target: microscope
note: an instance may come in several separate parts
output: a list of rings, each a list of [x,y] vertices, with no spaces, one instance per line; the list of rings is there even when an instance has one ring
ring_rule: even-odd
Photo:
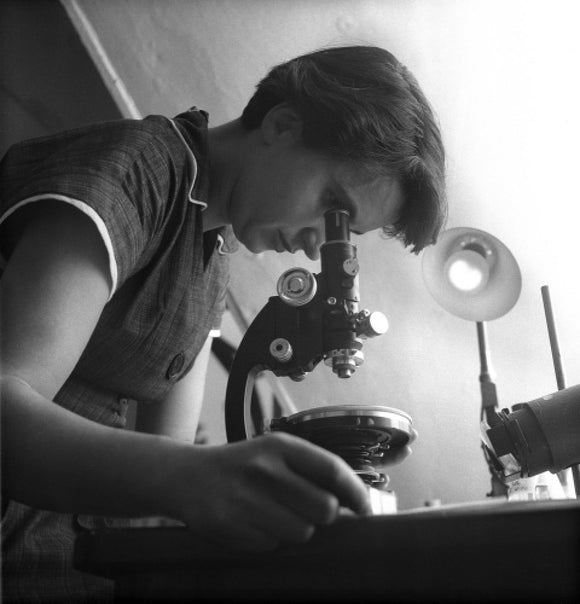
[[[325,213],[325,241],[321,247],[321,272],[316,275],[302,268],[293,268],[283,273],[277,283],[277,296],[271,297],[248,328],[237,351],[231,368],[226,391],[225,412],[227,439],[231,442],[247,439],[265,432],[281,431],[299,436],[342,457],[369,488],[369,499],[374,513],[395,512],[396,500],[392,492],[385,491],[389,479],[381,470],[386,455],[392,455],[409,444],[416,436],[410,416],[401,410],[383,406],[339,405],[319,407],[272,419],[260,427],[252,418],[252,395],[257,375],[263,371],[271,371],[277,376],[285,376],[295,381],[302,381],[322,361],[338,378],[348,379],[364,361],[363,340],[384,334],[389,326],[386,317],[380,312],[359,308],[359,266],[356,246],[350,241],[349,214],[343,210],[333,210]]]
[[[325,241],[321,247],[321,271],[317,276],[302,268],[294,268],[282,273],[277,285],[278,296],[272,296],[247,330],[234,359],[227,386],[225,409],[228,442],[247,439],[266,431],[283,431],[302,437],[341,456],[368,486],[371,506],[377,514],[396,512],[396,496],[387,490],[388,478],[381,470],[386,456],[394,455],[414,440],[416,434],[410,416],[402,410],[382,406],[334,405],[305,410],[257,425],[252,413],[252,397],[256,376],[263,370],[301,382],[322,360],[340,379],[350,378],[365,359],[361,348],[365,339],[384,334],[389,326],[383,313],[359,308],[359,268],[356,246],[350,242],[349,213],[342,209],[325,213]],[[492,478],[492,496],[505,496],[515,480],[534,476],[547,471],[554,473],[571,467],[577,496],[580,492],[580,385],[566,389],[562,371],[557,364],[559,356],[555,327],[547,285],[542,289],[559,391],[535,400],[500,410],[496,388],[489,369],[486,323],[504,315],[512,309],[521,294],[522,278],[517,262],[505,244],[490,234],[474,228],[459,227],[443,231],[437,243],[426,251],[423,258],[423,276],[428,290],[441,306],[456,316],[476,323],[481,366],[481,447]]]
[[[578,601],[580,506],[576,501],[490,502],[485,506],[437,506],[397,512],[396,498],[389,495],[387,478],[381,471],[385,457],[399,454],[416,437],[410,416],[400,410],[382,406],[340,405],[317,407],[264,421],[251,411],[255,378],[262,370],[300,381],[321,362],[341,379],[350,378],[363,361],[362,345],[365,339],[383,334],[388,326],[383,314],[359,309],[357,248],[349,242],[349,214],[336,210],[325,215],[326,240],[321,249],[321,271],[317,276],[299,268],[287,271],[278,279],[278,296],[272,296],[247,330],[231,366],[226,395],[226,429],[229,442],[251,438],[267,431],[284,431],[309,440],[343,457],[366,485],[373,514],[365,518],[346,513],[330,526],[319,527],[308,544],[287,544],[272,552],[225,551],[205,543],[183,526],[107,529],[81,532],[75,545],[75,568],[115,580],[117,599],[175,601],[231,599],[232,595],[249,600],[358,600],[478,601],[496,594],[502,601]],[[507,477],[502,467],[515,477],[580,461],[579,431],[580,387],[564,389],[550,399],[527,403],[520,409],[498,412],[495,386],[485,371],[481,373],[484,415],[489,421],[485,451],[502,483]],[[434,276],[442,265],[448,270],[459,260],[490,269],[478,294],[492,293],[490,300],[477,309],[477,322],[503,311],[513,303],[495,290],[495,270],[505,258],[491,239],[472,232],[461,235],[450,261],[435,262]],[[464,294],[470,299],[453,310],[472,308],[481,296]],[[443,293],[452,300],[459,301],[447,285]],[[532,455],[539,442],[548,446]],[[570,435],[563,441],[559,433]]]

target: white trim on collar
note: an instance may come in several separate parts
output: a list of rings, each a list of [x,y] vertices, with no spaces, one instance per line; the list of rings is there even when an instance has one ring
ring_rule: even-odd
[[[226,255],[230,253],[226,248],[225,244],[225,240],[222,234],[218,232],[217,237],[217,243],[216,245],[218,254],[222,255]]]
[[[193,191],[198,172],[198,168],[196,159],[192,151],[174,120],[167,118],[173,128],[185,147],[192,169],[192,182],[188,194],[188,201],[201,206],[203,212],[207,207],[207,203],[196,199],[193,196]]]

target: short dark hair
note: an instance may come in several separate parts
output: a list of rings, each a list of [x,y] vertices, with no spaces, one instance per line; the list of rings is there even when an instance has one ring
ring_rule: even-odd
[[[353,162],[372,173],[387,174],[399,178],[404,195],[404,205],[395,224],[382,227],[386,234],[401,239],[405,246],[412,245],[415,253],[435,241],[446,219],[447,207],[445,192],[445,153],[438,124],[430,105],[413,75],[387,50],[373,46],[343,46],[324,49],[304,55],[274,67],[260,83],[242,114],[242,124],[249,130],[258,128],[269,109],[285,101],[296,109],[303,120],[303,142],[305,146]]]

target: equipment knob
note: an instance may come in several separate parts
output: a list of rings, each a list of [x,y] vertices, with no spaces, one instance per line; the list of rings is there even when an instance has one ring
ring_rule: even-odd
[[[284,338],[275,338],[270,344],[269,350],[271,355],[278,361],[282,363],[286,363],[290,361],[293,355],[293,350],[291,345],[289,341]]]
[[[370,312],[365,309],[360,311],[357,317],[358,328],[357,329],[357,335],[369,338],[384,334],[388,329],[388,321],[386,317],[383,313],[378,311]]]
[[[343,270],[345,274],[351,277],[355,277],[359,272],[359,266],[358,259],[355,257],[351,258],[347,258],[343,263]]]
[[[285,271],[280,277],[277,284],[278,294],[282,301],[291,306],[302,306],[308,303],[315,297],[317,290],[317,282],[314,276],[310,271],[300,268],[295,268]]]

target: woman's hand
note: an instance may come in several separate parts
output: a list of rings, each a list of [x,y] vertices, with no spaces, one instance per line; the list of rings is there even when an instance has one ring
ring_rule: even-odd
[[[186,523],[190,529],[207,541],[236,549],[255,551],[272,549],[283,543],[302,543],[309,539],[317,526],[330,524],[336,519],[340,507],[344,506],[360,514],[370,513],[368,494],[363,483],[341,458],[300,438],[277,432],[230,445],[192,448],[189,457],[185,449],[182,461],[171,476],[172,493],[169,512]]]

